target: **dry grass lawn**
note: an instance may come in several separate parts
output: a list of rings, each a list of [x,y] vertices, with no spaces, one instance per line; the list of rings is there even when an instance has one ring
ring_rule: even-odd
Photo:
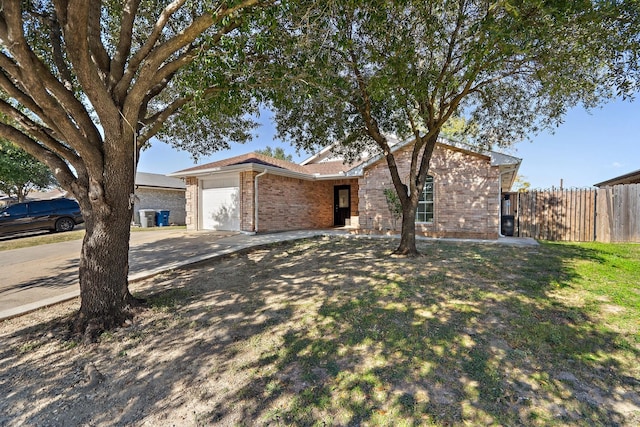
[[[69,338],[65,324],[78,302],[63,304],[0,323],[0,425],[100,426],[115,425],[387,425],[391,426],[438,425],[640,425],[640,340],[637,321],[640,315],[640,245],[553,245],[519,248],[485,244],[438,242],[419,243],[424,256],[412,259],[390,257],[394,241],[335,238],[324,238],[269,246],[162,275],[132,285],[133,292],[149,299],[150,308],[140,313],[129,326],[102,335],[97,344],[81,346]]]

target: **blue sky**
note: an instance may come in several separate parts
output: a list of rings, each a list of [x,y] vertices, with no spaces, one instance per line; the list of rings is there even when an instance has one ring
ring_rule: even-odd
[[[531,136],[531,140],[518,142],[504,152],[523,159],[520,172],[533,188],[542,188],[559,187],[562,179],[564,188],[579,187],[587,187],[610,178],[640,169],[640,98],[634,102],[624,101],[615,101],[587,113],[581,106],[570,111],[565,118],[564,123],[553,131]],[[187,152],[175,150],[163,142],[155,141],[151,148],[141,154],[138,171],[165,174],[194,166],[193,158]],[[210,162],[260,149],[269,145],[273,147],[280,146],[293,155],[296,162],[307,158],[307,153],[296,154],[294,149],[282,141],[274,141],[273,137],[275,132],[267,114],[261,118],[263,125],[255,131],[257,138],[246,144],[235,144],[228,150],[217,152],[209,156],[200,158],[198,164]]]

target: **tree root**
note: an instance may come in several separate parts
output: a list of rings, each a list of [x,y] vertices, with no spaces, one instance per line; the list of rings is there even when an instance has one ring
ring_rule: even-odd
[[[97,368],[91,363],[90,363],[85,366],[85,373],[87,377],[87,383],[85,384],[85,388],[90,389],[95,388],[99,383],[103,382],[105,378],[103,374],[99,372]]]
[[[76,340],[85,344],[95,343],[103,332],[116,329],[131,324],[134,317],[147,307],[147,301],[142,298],[138,298],[127,292],[124,305],[120,310],[114,309],[112,313],[84,313],[80,311],[77,312],[70,323],[70,333]]]
[[[398,257],[415,258],[421,256],[420,252],[416,250],[412,250],[401,248],[399,248],[392,252],[392,256]]]

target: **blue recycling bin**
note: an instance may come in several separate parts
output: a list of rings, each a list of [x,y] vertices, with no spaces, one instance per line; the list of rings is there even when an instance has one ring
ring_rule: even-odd
[[[158,226],[168,226],[169,224],[169,217],[170,211],[166,210],[158,210],[156,213],[156,222]]]

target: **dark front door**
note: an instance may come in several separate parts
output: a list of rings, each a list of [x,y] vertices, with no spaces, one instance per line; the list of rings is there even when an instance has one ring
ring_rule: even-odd
[[[346,219],[350,217],[350,187],[351,186],[347,185],[334,186],[334,226],[344,226],[346,223]]]

